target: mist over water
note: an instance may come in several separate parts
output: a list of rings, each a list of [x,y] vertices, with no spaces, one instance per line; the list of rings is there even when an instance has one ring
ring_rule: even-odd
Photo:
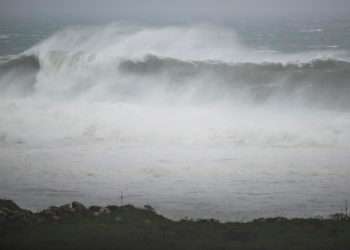
[[[308,216],[337,212],[340,204],[348,198],[350,129],[350,64],[348,51],[332,47],[293,53],[285,53],[273,50],[259,49],[245,45],[240,36],[232,29],[208,25],[144,27],[121,24],[102,26],[82,26],[70,27],[56,33],[21,54],[0,57],[0,157],[2,164],[0,171],[0,195],[14,197],[27,206],[37,208],[75,199],[91,202],[118,203],[120,192],[126,193],[127,202],[139,204],[150,203],[168,215],[178,218],[182,216],[230,218],[244,219],[260,216]]]

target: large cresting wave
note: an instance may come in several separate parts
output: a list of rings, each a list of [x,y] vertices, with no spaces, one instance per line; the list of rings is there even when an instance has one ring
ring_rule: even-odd
[[[234,143],[273,145],[331,145],[347,143],[346,127],[349,123],[347,119],[350,108],[350,64],[347,51],[334,50],[305,52],[297,54],[286,54],[272,50],[264,51],[244,46],[234,31],[228,29],[208,26],[146,28],[115,24],[102,27],[72,27],[59,32],[19,55],[9,56],[0,58],[0,105],[1,117],[0,133],[3,143],[53,140],[74,140],[78,138],[102,139],[111,138],[121,141],[166,140],[205,141],[226,141]]]

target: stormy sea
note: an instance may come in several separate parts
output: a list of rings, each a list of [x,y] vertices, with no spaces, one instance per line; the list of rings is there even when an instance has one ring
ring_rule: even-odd
[[[340,212],[350,195],[350,28],[347,20],[330,20],[309,22],[239,23],[235,25],[194,24],[165,26],[118,23],[95,25],[69,25],[46,22],[13,24],[0,23],[0,196],[11,198],[24,207],[37,210],[53,205],[77,200],[89,204],[150,204],[158,211],[171,218],[193,217],[244,220],[266,216],[309,217]]]

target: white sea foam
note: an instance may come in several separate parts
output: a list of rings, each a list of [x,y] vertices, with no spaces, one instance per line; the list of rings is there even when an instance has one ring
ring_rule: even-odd
[[[170,198],[180,207],[182,194],[194,212],[195,201],[209,203],[200,214],[208,215],[212,205],[225,201],[231,187],[242,194],[244,187],[263,191],[272,197],[264,211],[271,212],[270,208],[280,202],[284,208],[307,199],[307,194],[298,189],[300,183],[307,185],[307,179],[315,173],[322,177],[310,181],[315,185],[323,184],[329,188],[326,194],[334,190],[327,181],[327,173],[343,174],[348,160],[346,152],[350,145],[350,107],[348,82],[350,71],[347,52],[338,50],[316,51],[294,54],[286,54],[271,50],[260,51],[244,45],[233,30],[209,26],[147,28],[115,24],[102,27],[72,27],[57,33],[20,55],[1,58],[0,73],[0,148],[0,161],[6,165],[0,171],[0,183],[8,183],[3,190],[17,193],[12,188],[16,178],[23,178],[23,185],[51,185],[58,189],[63,186],[81,192],[85,198],[97,199],[96,192],[112,200],[114,192],[125,190],[142,196],[143,201],[150,197],[151,201],[175,214]],[[236,209],[243,211],[248,207],[259,210],[259,203],[252,201],[247,191],[246,201]],[[295,171],[295,185],[283,186],[290,171]],[[282,189],[290,199],[280,197],[274,201],[274,189]],[[231,202],[220,204],[219,212],[225,214]],[[211,175],[218,184],[209,191],[205,187],[212,184]],[[346,186],[341,180],[334,188],[345,190]],[[89,185],[89,172],[94,172],[93,185]],[[184,195],[191,191],[198,193],[193,197]],[[36,179],[40,173],[48,173],[40,180]],[[274,180],[280,183],[274,188]],[[232,202],[238,199],[238,192]],[[301,214],[293,210],[291,214]],[[322,196],[321,192],[312,193]]]
[[[97,135],[104,138],[124,137],[138,141],[147,138],[164,141],[168,139],[207,140],[211,138],[234,142],[268,145],[298,145],[303,144],[332,145],[339,142],[339,134],[343,135],[341,142],[347,144],[347,123],[339,127],[338,117],[346,117],[350,106],[348,97],[347,78],[350,68],[345,52],[336,50],[290,54],[279,53],[273,50],[262,52],[242,45],[235,33],[229,29],[205,26],[152,28],[126,26],[115,24],[104,27],[73,27],[57,33],[20,55],[3,59],[0,78],[3,99],[1,103],[3,119],[12,124],[0,127],[1,131],[9,138],[20,138],[29,143],[37,140],[62,139],[68,137],[76,138],[82,136],[85,130],[93,126]],[[57,126],[56,117],[60,117],[61,125]]]

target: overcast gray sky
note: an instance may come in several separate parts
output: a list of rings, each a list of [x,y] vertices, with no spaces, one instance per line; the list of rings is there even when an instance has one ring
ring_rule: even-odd
[[[346,15],[350,13],[350,0],[215,0],[128,0],[0,0],[0,16],[23,17],[49,16],[56,17],[70,17],[90,19],[97,19],[151,21],[158,22],[175,20],[196,21],[215,21],[228,20],[243,17],[269,17],[274,16],[278,17],[309,16],[320,16],[324,15],[331,16]]]

